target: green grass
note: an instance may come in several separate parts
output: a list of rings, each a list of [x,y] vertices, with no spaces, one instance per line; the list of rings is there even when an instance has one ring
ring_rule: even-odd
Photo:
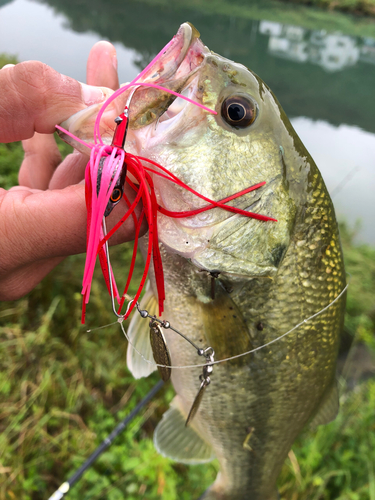
[[[0,498],[45,499],[68,475],[72,473],[137,402],[156,382],[158,376],[135,382],[126,369],[126,342],[118,325],[91,332],[80,326],[80,282],[84,261],[82,255],[68,259],[39,285],[26,299],[0,305],[0,395],[0,463],[5,471],[0,477]],[[127,430],[84,477],[70,495],[71,499],[100,498],[106,488],[105,498],[116,500],[126,493],[129,499],[138,498],[139,489],[147,491],[146,498],[160,498],[173,499],[192,473],[186,468],[174,467],[171,462],[158,455],[154,449],[151,440],[152,431],[172,396],[170,387],[130,424]],[[114,321],[108,307],[109,301],[101,279],[96,275],[87,318],[87,326],[101,325]],[[125,269],[131,249],[129,245],[112,252],[115,263]],[[206,484],[210,483],[215,471],[210,465]]]
[[[0,53],[0,69],[7,64],[16,64],[18,61],[16,56],[3,53]]]
[[[75,256],[66,260],[24,299],[0,305],[0,395],[0,472],[0,499],[44,499],[74,471],[157,380],[157,376],[135,382],[126,369],[126,341],[117,325],[91,332],[80,326],[80,283],[84,261],[83,256]],[[315,431],[306,431],[293,446],[293,454],[286,462],[279,483],[283,499],[372,499],[368,493],[374,489],[375,437],[374,431],[375,381],[369,380],[350,393],[343,390],[341,411],[336,421]],[[217,463],[196,467],[188,467],[173,463],[157,454],[152,445],[152,433],[173,395],[170,385],[135,420],[70,492],[69,497],[77,500],[103,498],[114,500],[125,497],[130,500],[139,498],[156,499],[197,498],[214,479],[217,469]],[[375,251],[367,247],[352,247],[348,233],[343,237],[347,266],[352,275],[348,296],[347,327],[363,341],[373,344],[374,323],[371,314],[375,289]],[[109,301],[100,273],[96,273],[87,318],[88,328],[113,322]],[[131,249],[129,244],[112,250],[113,260],[117,266],[126,269]]]
[[[95,273],[87,318],[87,328],[80,325],[81,300],[80,291],[84,256],[74,256],[65,260],[25,298],[0,305],[0,500],[39,500],[47,497],[77,469],[102,440],[156,382],[157,376],[135,381],[126,369],[126,341],[117,325],[90,332],[86,329],[113,322],[107,291],[99,272]],[[341,412],[334,422],[315,431],[306,430],[295,443],[279,479],[279,487],[283,500],[375,500],[375,381],[371,379],[358,385],[353,393],[347,390],[345,380],[341,379]],[[152,443],[153,431],[174,394],[169,384],[154,401],[148,405],[69,493],[67,497],[73,500],[120,499],[134,500],[143,499],[188,500],[197,498],[214,481],[218,468],[217,463],[189,467],[174,463],[156,453]],[[366,344],[375,353],[375,250],[367,246],[354,246],[348,229],[342,226],[342,239],[347,270],[351,273],[346,319],[346,331],[348,336]],[[1,181],[5,187],[15,182],[22,153],[20,144],[0,145]],[[112,259],[116,266],[126,272],[132,247],[128,244],[112,249]],[[143,267],[140,262],[136,269],[136,278],[140,276]]]

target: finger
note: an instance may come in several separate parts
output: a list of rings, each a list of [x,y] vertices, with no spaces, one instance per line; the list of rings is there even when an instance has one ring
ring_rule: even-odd
[[[43,190],[47,189],[51,178],[56,168],[61,163],[61,156],[53,135],[47,134],[41,134],[35,133],[31,139],[24,140],[22,143],[25,154],[18,176],[19,184],[25,186],[35,189],[39,189]]]
[[[86,248],[86,223],[87,215],[85,201],[84,184],[67,187],[61,190],[50,190],[28,193],[24,190],[5,191],[0,202],[0,253],[2,257],[0,261],[0,274],[7,275],[12,271],[28,264],[45,259],[65,256],[84,252]],[[110,243],[115,244],[134,239],[135,234],[133,221],[130,216],[120,230],[111,238]],[[120,219],[126,209],[123,204],[119,203],[108,218],[107,223],[109,230]],[[135,196],[134,191],[127,185],[124,189],[131,202]],[[142,229],[142,235],[146,230],[146,223]],[[141,207],[137,209],[138,216]]]
[[[62,189],[70,185],[78,184],[80,182],[84,179],[86,166],[89,160],[89,157],[77,151],[67,156],[64,160],[58,167],[54,173],[49,184],[49,189]]]
[[[63,256],[51,259],[26,265],[18,269],[7,276],[2,278],[0,282],[0,301],[4,301],[17,300],[29,292],[50,272],[64,259]]]
[[[89,85],[102,86],[117,90],[119,87],[119,83],[117,71],[117,60],[116,49],[111,43],[104,41],[99,41],[92,48],[89,55],[87,65],[87,76],[86,80]]]
[[[35,189],[29,188],[25,186],[17,185],[18,186],[13,186],[7,191],[10,192],[16,192],[14,191],[22,192],[26,195],[30,194],[39,193],[40,191],[39,189]],[[1,199],[0,197],[0,201],[1,203]],[[0,191],[2,191],[1,188]],[[4,192],[6,191],[4,190],[3,190]]]
[[[75,113],[89,105],[103,101],[105,97],[101,89],[82,84],[71,78],[62,75],[43,63],[36,61],[27,61],[0,72],[0,86],[1,90],[0,111],[0,142],[9,142],[27,139],[33,136],[35,131],[40,133],[49,134],[54,132],[56,124],[60,123]]]
[[[10,68],[15,66],[15,64],[10,64],[10,63],[5,65],[0,69],[5,69]]]

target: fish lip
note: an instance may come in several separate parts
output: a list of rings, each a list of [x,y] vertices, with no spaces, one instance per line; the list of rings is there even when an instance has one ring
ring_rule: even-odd
[[[177,33],[160,57],[147,70],[137,82],[142,83],[147,83],[160,85],[180,94],[188,86],[205,59],[206,55],[211,52],[204,46],[199,37],[199,32],[189,23],[183,23]],[[139,130],[158,120],[169,108],[177,96],[162,90],[141,85],[134,93],[129,112],[129,125],[132,130]],[[130,94],[130,90],[125,92],[126,96]]]
[[[197,66],[201,55],[209,51],[199,39],[200,33],[190,23],[183,23],[171,41],[156,62],[149,67],[139,80],[140,83],[150,83],[170,87],[180,78],[187,77]],[[139,86],[132,99],[129,114],[129,134],[130,138],[134,122],[134,116],[151,115],[150,108],[154,104],[160,112],[153,120],[146,121],[146,126],[156,120],[169,106],[176,99],[166,92],[145,86]],[[98,113],[103,105],[103,101],[83,109],[62,122],[60,126],[68,131],[82,141],[87,142],[94,142],[93,134],[95,121]],[[111,144],[115,126],[114,119],[123,111],[129,96],[134,89],[134,85],[117,97],[115,101],[109,105],[102,117],[100,133],[104,144]],[[90,149],[58,129],[57,134],[66,142],[84,154],[89,155]],[[112,89],[101,87],[104,96],[107,100],[113,93]],[[163,107],[161,103],[163,95],[168,95],[168,105]],[[190,61],[194,67],[189,66]],[[133,142],[137,142],[133,137]],[[142,123],[138,126],[143,127]]]
[[[140,81],[145,82],[151,82],[154,80],[165,83],[177,75],[180,68],[193,44],[198,40],[199,40],[200,34],[192,24],[186,22],[181,25],[162,55],[157,60],[153,65],[148,68],[147,72],[143,74]],[[175,68],[173,68],[174,64],[175,62]]]

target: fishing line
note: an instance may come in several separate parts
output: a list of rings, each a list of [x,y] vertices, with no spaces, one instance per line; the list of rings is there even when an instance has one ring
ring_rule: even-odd
[[[335,302],[339,300],[349,287],[349,282],[334,300],[326,306],[316,313],[305,319],[296,325],[291,329],[285,333],[278,337],[264,344],[246,352],[226,358],[220,360],[212,361],[211,365],[218,364],[242,357],[258,351],[278,341],[287,336],[297,329],[301,326],[307,323],[314,318],[318,316],[330,308]],[[142,353],[141,354],[130,340],[128,335],[123,325],[123,318],[119,318],[118,321],[125,336],[131,346],[142,358],[146,362],[151,365],[158,367],[176,369],[187,369],[205,367],[207,364],[181,365],[172,366],[162,365],[158,364],[145,358]],[[164,323],[161,320],[160,323]],[[169,328],[174,330],[172,327]]]
[[[98,327],[91,329],[86,330],[86,333],[90,333],[101,329],[108,328],[106,327],[112,326],[118,322],[116,321],[113,322],[109,324]]]
[[[343,189],[353,178],[356,174],[358,172],[361,170],[361,166],[356,166],[352,168],[348,174],[344,176],[344,177],[335,188],[331,191],[330,195],[332,199],[336,197]]]

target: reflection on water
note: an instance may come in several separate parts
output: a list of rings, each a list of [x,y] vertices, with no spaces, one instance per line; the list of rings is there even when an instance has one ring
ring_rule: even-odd
[[[135,76],[138,68],[143,67],[175,33],[180,23],[189,20],[200,30],[203,40],[209,48],[230,59],[240,62],[255,71],[271,88],[292,120],[293,125],[317,163],[331,193],[352,172],[356,173],[334,199],[338,216],[354,223],[356,219],[362,219],[363,227],[358,236],[359,240],[375,243],[375,233],[370,215],[375,212],[375,103],[374,94],[375,72],[375,40],[301,28],[265,20],[259,21],[219,15],[207,15],[195,9],[179,8],[169,9],[148,4],[145,18],[145,4],[136,0],[111,0],[111,10],[106,0],[44,0],[47,5],[26,0],[17,0],[8,3],[4,0],[0,0],[0,51],[19,55],[20,59],[40,59],[60,71],[81,80],[85,79],[86,60],[90,47],[99,39],[108,39],[114,43],[118,52],[120,80],[127,81]]]
[[[109,9],[107,0],[42,0],[65,19],[65,25],[76,38],[74,42],[65,46],[57,43],[48,23],[41,25],[35,12],[39,5],[25,0],[16,0],[4,7],[0,11],[14,11],[21,1],[28,6],[17,11],[17,24],[8,19],[8,23],[1,24],[2,12],[0,16],[0,40],[7,41],[3,31],[7,32],[15,45],[19,44],[18,37],[24,41],[23,47],[38,49],[44,45],[44,50],[55,50],[59,57],[55,58],[58,65],[62,53],[73,62],[84,52],[77,37],[94,36],[110,40],[138,53],[133,59],[139,68],[143,67],[175,33],[181,22],[189,20],[200,30],[203,40],[212,50],[233,60],[240,62],[255,71],[272,89],[289,116],[307,116],[316,120],[324,120],[336,125],[346,123],[375,133],[375,101],[374,97],[375,65],[367,63],[372,51],[366,49],[366,62],[360,58],[354,66],[346,66],[344,70],[327,72],[319,65],[308,60],[303,65],[287,58],[276,57],[269,52],[269,36],[260,33],[260,26],[263,22],[238,17],[203,13],[197,8],[180,7],[176,1],[172,9],[150,1],[128,0],[112,0]],[[291,36],[298,37],[302,32],[309,37],[309,32],[297,27],[280,27],[276,29],[287,30]],[[48,32],[42,42],[45,28]]]
[[[320,30],[309,30],[296,26],[283,25],[279,23],[267,21],[261,21],[259,25],[259,33],[269,36],[268,47],[268,53],[274,56],[287,58],[296,62],[303,63],[310,62],[318,65],[330,72],[340,71],[349,66],[353,66],[359,61],[369,64],[375,64],[375,39],[353,37],[336,33],[330,33]]]
[[[338,220],[346,220],[352,228],[359,220],[361,224],[358,233],[357,240],[375,244],[375,234],[373,218],[375,211],[375,135],[352,126],[344,125],[337,127],[323,121],[316,121],[303,117],[292,119],[292,124],[321,171],[328,189],[333,199]]]
[[[85,33],[78,33],[70,29],[68,21],[64,15],[56,13],[52,7],[24,0],[17,0],[8,3],[8,5],[0,9],[0,53],[3,52],[15,55],[21,60],[39,60],[51,66],[61,73],[71,76],[80,81],[84,82],[86,78],[86,65],[87,57],[92,46],[103,37],[93,31]],[[130,81],[138,72],[133,60],[138,56],[134,49],[126,48],[122,43],[114,43],[118,56],[120,77],[121,81]]]

